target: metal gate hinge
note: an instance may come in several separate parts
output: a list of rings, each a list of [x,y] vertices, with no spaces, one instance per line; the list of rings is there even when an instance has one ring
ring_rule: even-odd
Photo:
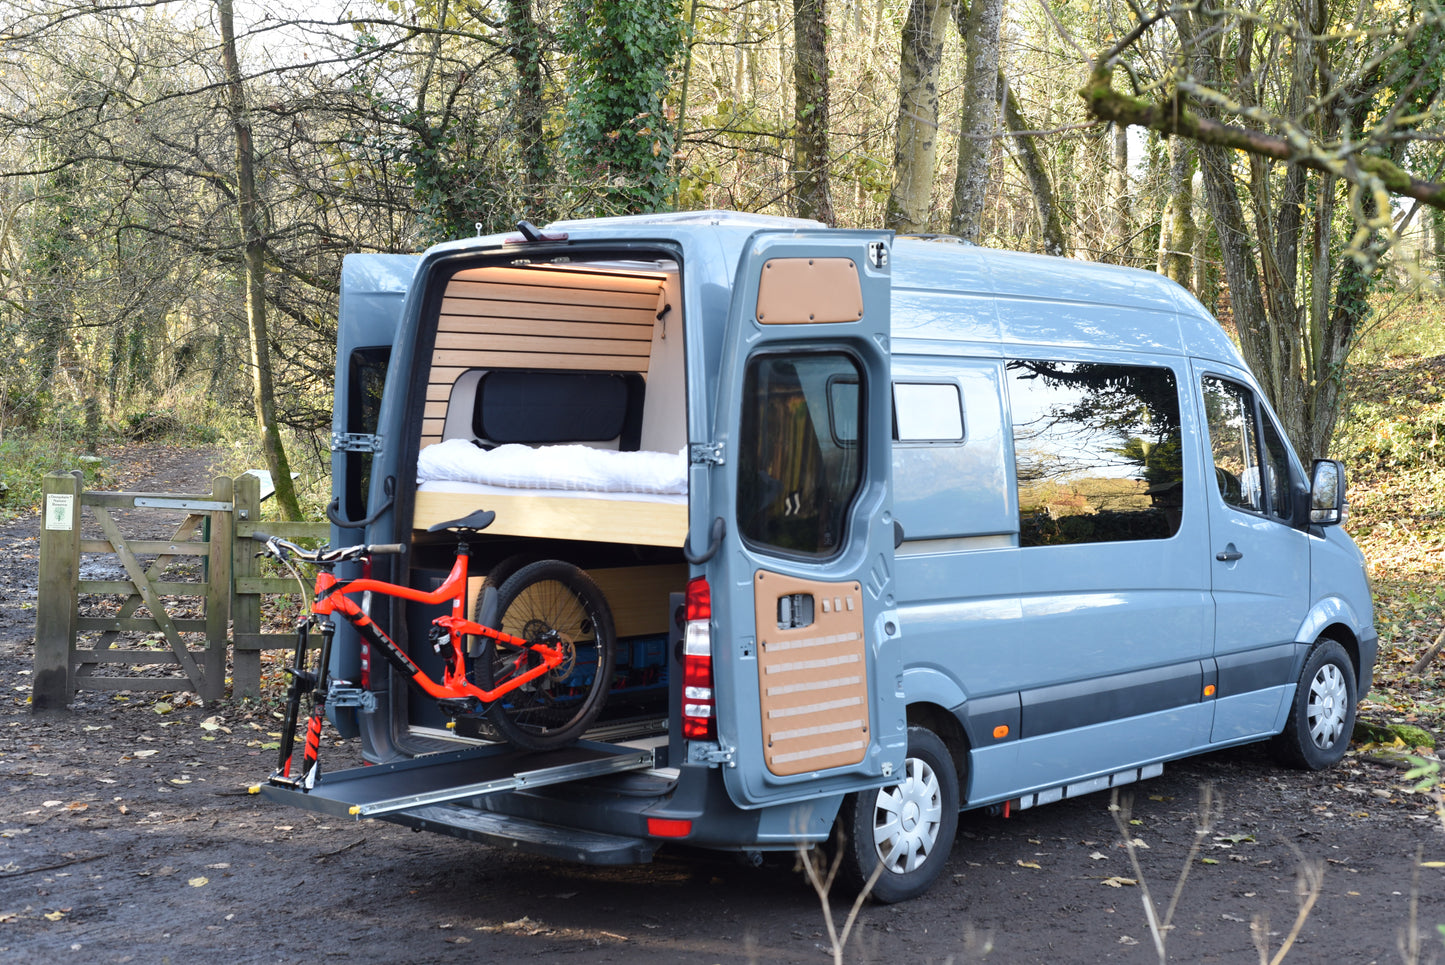
[[[361,452],[378,453],[382,451],[382,436],[375,434],[345,433],[333,432],[331,436],[331,452]]]
[[[703,465],[722,466],[725,462],[725,448],[722,442],[693,444],[689,447],[690,465]]]

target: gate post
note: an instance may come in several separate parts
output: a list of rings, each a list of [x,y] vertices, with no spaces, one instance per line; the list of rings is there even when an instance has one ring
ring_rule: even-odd
[[[260,662],[259,636],[261,625],[261,597],[256,594],[233,592],[231,606],[233,633],[233,659],[232,696],[254,698],[260,695]],[[231,586],[236,586],[242,578],[251,578],[260,574],[260,562],[255,558],[251,540],[239,535],[243,527],[254,523],[259,519],[260,483],[257,477],[248,473],[234,479],[231,542],[233,549]]]
[[[207,553],[205,610],[207,647],[203,660],[203,693],[199,696],[207,703],[222,699],[225,689],[225,674],[231,599],[233,546],[233,510],[211,511]],[[219,476],[213,479],[212,498],[219,502],[232,504],[233,483],[229,477]]]
[[[39,582],[36,618],[36,640],[31,712],[38,713],[65,711],[73,695],[71,656],[76,642],[80,545],[80,522],[82,495],[82,474],[76,473],[49,473],[43,479],[43,512],[40,536]]]

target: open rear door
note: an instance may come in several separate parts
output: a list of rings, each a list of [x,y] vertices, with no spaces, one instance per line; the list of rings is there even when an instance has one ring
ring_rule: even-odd
[[[742,806],[759,806],[882,785],[902,764],[906,747],[899,632],[893,592],[894,522],[891,513],[890,282],[888,233],[833,231],[759,231],[751,238],[739,263],[730,311],[713,429],[722,461],[710,474],[711,513],[728,521],[728,537],[708,568],[715,633],[713,652],[720,743],[733,754],[723,772],[731,797]]]

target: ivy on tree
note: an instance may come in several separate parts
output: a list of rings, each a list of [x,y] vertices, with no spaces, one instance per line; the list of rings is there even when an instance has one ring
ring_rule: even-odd
[[[685,45],[680,0],[582,0],[567,7],[562,26],[562,47],[572,53],[562,153],[576,187],[571,201],[575,215],[601,215],[649,212],[667,207],[674,191],[671,164],[675,144],[673,130],[664,110],[670,75]]]

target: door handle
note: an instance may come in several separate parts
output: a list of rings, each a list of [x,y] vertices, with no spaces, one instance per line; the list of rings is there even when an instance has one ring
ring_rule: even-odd
[[[1237,550],[1233,544],[1229,544],[1225,550],[1216,554],[1216,560],[1223,562],[1233,562],[1242,558],[1243,553]]]

